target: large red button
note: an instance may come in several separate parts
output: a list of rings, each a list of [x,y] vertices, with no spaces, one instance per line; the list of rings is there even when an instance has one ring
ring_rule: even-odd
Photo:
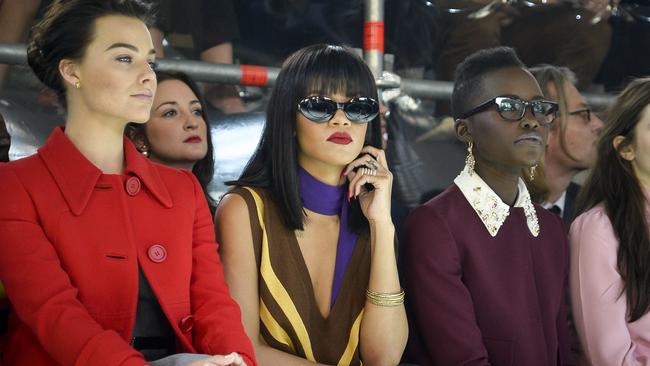
[[[162,245],[156,244],[154,245],[153,245],[149,248],[147,253],[150,260],[156,263],[160,263],[166,260],[167,256],[167,254],[166,250]]]
[[[125,187],[127,192],[130,196],[134,196],[138,194],[140,191],[141,187],[141,183],[138,177],[133,176],[129,178],[128,178],[125,184]]]
[[[194,323],[194,318],[192,315],[188,315],[180,320],[179,323],[179,328],[183,333],[187,333],[191,331],[193,329]]]

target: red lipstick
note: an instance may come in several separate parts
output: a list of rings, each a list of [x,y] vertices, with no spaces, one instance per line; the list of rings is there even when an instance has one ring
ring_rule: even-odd
[[[336,132],[334,133],[328,137],[327,141],[342,145],[346,145],[351,143],[353,141],[351,137],[348,133],[342,132]]]
[[[197,135],[194,135],[189,137],[182,142],[187,143],[198,143],[202,142],[202,138]]]

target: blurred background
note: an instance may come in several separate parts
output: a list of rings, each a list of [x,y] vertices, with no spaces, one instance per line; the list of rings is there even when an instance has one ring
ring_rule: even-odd
[[[223,182],[237,178],[257,144],[263,124],[267,98],[283,59],[295,50],[314,43],[344,44],[359,50],[375,73],[382,96],[386,147],[395,177],[396,198],[407,208],[413,207],[425,195],[448,186],[462,166],[466,148],[455,140],[448,102],[451,93],[455,66],[468,55],[479,49],[502,45],[512,46],[528,66],[546,63],[571,68],[578,77],[577,86],[604,121],[611,98],[632,78],[650,74],[650,0],[620,1],[588,0],[583,1],[539,0],[381,0],[149,0],[157,9],[157,23],[150,29],[157,49],[159,69],[184,71],[201,83],[206,97],[216,160],[216,173],[209,192],[217,200],[226,189]],[[41,85],[25,64],[25,42],[33,23],[41,17],[52,0],[0,0],[0,113],[5,119],[12,142],[9,157],[14,160],[34,153],[55,126],[64,124],[65,114],[54,94]]]

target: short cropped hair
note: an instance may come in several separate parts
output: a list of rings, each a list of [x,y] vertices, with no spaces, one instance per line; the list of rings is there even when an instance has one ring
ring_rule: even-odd
[[[468,106],[467,103],[476,95],[481,92],[482,85],[481,84],[483,76],[488,73],[506,68],[515,67],[526,69],[525,65],[518,57],[513,49],[509,47],[498,47],[488,49],[480,50],[469,56],[461,63],[457,66],[456,73],[455,82],[451,98],[452,115],[456,119],[473,106]]]

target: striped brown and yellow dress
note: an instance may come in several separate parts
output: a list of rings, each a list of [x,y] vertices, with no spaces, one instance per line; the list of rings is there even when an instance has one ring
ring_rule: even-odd
[[[368,285],[370,268],[370,243],[367,235],[360,235],[345,272],[339,294],[327,318],[323,317],[317,306],[311,280],[294,232],[286,227],[277,208],[264,189],[244,187],[238,187],[229,192],[241,196],[246,201],[249,211],[256,261],[259,270],[260,320],[260,333],[266,343],[273,348],[316,362],[333,365],[362,365],[359,352],[359,334],[365,302],[365,291]]]

